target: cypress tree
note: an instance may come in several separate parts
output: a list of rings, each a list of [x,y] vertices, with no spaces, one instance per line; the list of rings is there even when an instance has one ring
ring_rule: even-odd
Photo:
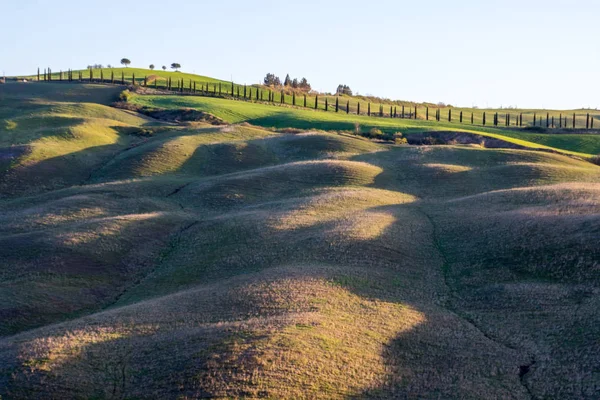
[[[360,102],[358,102],[357,107],[357,115],[360,115]]]
[[[124,73],[122,70],[122,77],[121,82],[123,86],[125,84]]]
[[[245,84],[244,86],[244,89],[243,94],[245,100],[246,98],[247,92],[247,88]]]
[[[414,118],[416,120],[418,116],[418,112],[417,105],[415,105],[415,109]]]
[[[483,112],[483,124],[485,127],[486,123],[486,112]]]
[[[349,114],[350,106],[349,101],[348,99],[346,109],[346,113]]]
[[[562,112],[559,116],[559,128],[562,128],[562,123],[563,121],[562,116]]]
[[[135,74],[136,73],[132,73],[132,85],[134,86],[136,85]]]
[[[394,107],[390,106],[390,118],[393,118],[393,108]]]
[[[293,92],[292,97],[292,105],[295,106],[296,106],[296,97],[295,92]]]
[[[261,88],[257,88],[256,95],[256,100],[260,100],[259,99],[259,93],[262,93],[260,89]],[[262,97],[262,95],[260,95],[261,99]]]
[[[459,121],[462,125],[463,121],[463,111],[460,111],[460,121]]]
[[[448,117],[448,121],[451,122],[452,122],[452,111],[453,110],[449,109]]]
[[[553,128],[555,127],[554,116],[552,116],[551,125],[552,129]]]
[[[318,95],[315,95],[315,110],[318,109]]]
[[[397,118],[397,106],[394,106],[394,118]]]
[[[586,116],[586,129],[589,129],[590,121],[589,123],[590,119],[590,115],[589,112]]]
[[[219,83],[219,95],[222,95],[222,85],[223,84]]]
[[[379,109],[379,116],[382,117],[383,117],[383,105],[380,104]]]
[[[572,126],[574,130],[576,126],[576,115],[575,112],[573,115]]]
[[[536,112],[535,114],[534,112],[533,122],[533,126],[536,126],[537,118]]]
[[[549,121],[550,123],[549,118],[549,113],[547,113],[546,124],[547,129],[549,126]]]
[[[371,106],[369,102],[368,105],[368,116],[371,116]]]
[[[336,96],[335,112],[337,113],[339,110],[339,97]]]
[[[429,109],[430,108],[426,107],[426,119],[428,122],[429,118]]]
[[[307,108],[307,97],[305,93],[304,96],[304,108]]]
[[[328,99],[326,96],[325,101],[325,111],[328,111]]]
[[[100,80],[101,78],[101,83],[105,83],[104,82],[103,70],[101,68],[100,73],[101,77]]]
[[[402,105],[402,119],[406,118],[405,117],[405,107],[406,106]]]
[[[471,113],[471,124],[475,123],[474,122],[474,116],[472,111]]]
[[[281,104],[284,104],[285,102],[285,93],[282,89],[281,94],[281,99],[280,97]]]
[[[92,82],[93,78],[93,70],[91,67],[89,70],[89,82]]]
[[[37,80],[39,83],[40,79],[40,69],[38,66],[37,73]]]

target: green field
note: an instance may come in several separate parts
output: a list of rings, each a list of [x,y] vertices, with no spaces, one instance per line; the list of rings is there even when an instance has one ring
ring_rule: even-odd
[[[529,133],[521,129],[496,128],[454,123],[392,118],[380,118],[348,114],[341,112],[322,112],[297,108],[215,98],[194,96],[134,96],[132,102],[141,106],[170,109],[193,108],[208,112],[230,123],[247,122],[257,126],[281,128],[318,129],[330,131],[355,131],[358,123],[362,131],[367,132],[373,128],[379,128],[385,132],[420,133],[435,131],[461,131],[500,139],[530,148],[554,148],[586,156],[600,154],[600,134],[583,134]]]
[[[576,118],[576,128],[580,130],[586,128],[586,115],[589,114],[595,121],[595,129],[600,128],[600,111],[589,109],[567,110],[525,109],[488,109],[461,107],[450,107],[429,103],[417,103],[410,101],[383,99],[360,96],[339,96],[309,93],[306,100],[306,108],[314,109],[317,101],[317,109],[324,110],[328,101],[328,110],[335,110],[336,99],[339,103],[339,111],[357,115],[360,106],[360,115],[367,115],[370,102],[372,115],[378,115],[382,106],[383,116],[390,117],[390,112],[400,117],[404,106],[406,118],[412,118],[416,106],[417,119],[425,119],[429,108],[429,120],[434,120],[436,111],[439,110],[442,121],[448,121],[450,110],[454,123],[459,121],[461,112],[463,112],[463,123],[470,124],[472,114],[475,125],[482,125],[484,112],[486,113],[487,125],[492,125],[494,113],[499,113],[499,124],[504,125],[506,113],[511,115],[510,126],[515,126],[518,115],[523,114],[523,126],[533,126],[535,116],[536,126],[546,127],[546,117],[550,126],[554,117],[554,128],[572,128],[574,114]],[[148,86],[153,88],[155,83],[160,88],[166,86],[166,80],[170,78],[175,86],[178,80],[183,80],[184,90],[189,90],[190,84],[196,83],[197,91],[204,87],[211,93],[221,85],[222,95],[231,96],[232,82],[189,73],[135,68],[107,68],[102,70],[92,69],[92,77],[97,81],[102,73],[105,81],[109,80],[112,73],[117,81],[123,77],[128,84],[132,82],[134,75],[137,85],[143,84],[146,76]],[[247,83],[247,97],[256,100],[257,90],[260,100],[268,101],[269,91],[273,92],[273,103],[304,106],[304,93],[298,90],[294,99],[290,90],[286,90],[283,103],[280,89],[270,88],[254,83]],[[240,83],[233,83],[234,97],[243,96],[245,86]],[[90,80],[90,70],[75,70],[74,75],[77,80],[81,71],[83,80]],[[60,80],[60,72],[52,72],[52,80]],[[30,75],[25,78],[37,80],[37,75]],[[567,119],[562,125],[558,120]],[[65,74],[62,79],[67,79]]]
[[[599,385],[600,333],[600,246],[600,167],[571,154],[600,154],[599,135],[550,134],[418,120],[367,117],[207,97],[133,94],[129,105],[171,109],[194,108],[220,117],[226,124],[162,121],[112,106],[124,87],[97,84],[11,83],[0,86],[0,395],[2,399],[281,398],[341,399],[360,398],[493,399],[595,399]],[[477,144],[423,146],[397,145],[356,135],[356,122],[364,133],[372,128],[417,135],[453,131],[520,144],[527,149],[489,148]]]

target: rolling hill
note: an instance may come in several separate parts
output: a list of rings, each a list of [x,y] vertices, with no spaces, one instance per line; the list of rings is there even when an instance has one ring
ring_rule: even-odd
[[[196,108],[220,118],[225,124],[165,121],[110,106],[123,88],[89,84],[9,84],[0,87],[0,397],[11,399],[40,398],[295,398],[594,399],[600,384],[599,302],[600,168],[584,158],[600,151],[592,135],[568,135],[563,139],[509,129],[473,128],[423,121],[371,118],[214,98],[132,95],[131,104],[166,109]],[[458,131],[519,144],[524,148],[488,148],[478,145],[407,146],[374,141],[342,131],[354,131],[356,122],[364,129],[374,128],[426,136],[436,131]]]

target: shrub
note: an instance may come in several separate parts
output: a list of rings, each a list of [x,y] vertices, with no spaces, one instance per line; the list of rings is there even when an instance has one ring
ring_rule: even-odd
[[[600,166],[600,154],[596,156],[595,156],[590,159],[591,162],[599,166]]]
[[[383,133],[380,129],[376,128],[371,128],[369,132],[369,136],[367,137],[375,138],[379,138],[383,136]]]
[[[132,93],[127,89],[121,92],[119,96],[120,101],[124,102],[128,102],[131,98],[132,97]]]
[[[393,136],[393,140],[395,144],[408,144],[408,142],[401,132],[395,132]]]

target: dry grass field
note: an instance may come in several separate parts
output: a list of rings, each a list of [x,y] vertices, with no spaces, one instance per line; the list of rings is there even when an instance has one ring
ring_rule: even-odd
[[[316,131],[284,133],[243,124],[168,123],[109,107],[117,92],[98,85],[71,85],[66,93],[43,89],[49,86],[8,84],[0,87],[0,395],[4,399],[193,399],[197,398],[338,399],[363,398],[478,399],[597,399],[600,388],[600,168],[587,161],[555,153],[508,149],[490,149],[472,145],[406,146],[385,144],[346,134]]]

